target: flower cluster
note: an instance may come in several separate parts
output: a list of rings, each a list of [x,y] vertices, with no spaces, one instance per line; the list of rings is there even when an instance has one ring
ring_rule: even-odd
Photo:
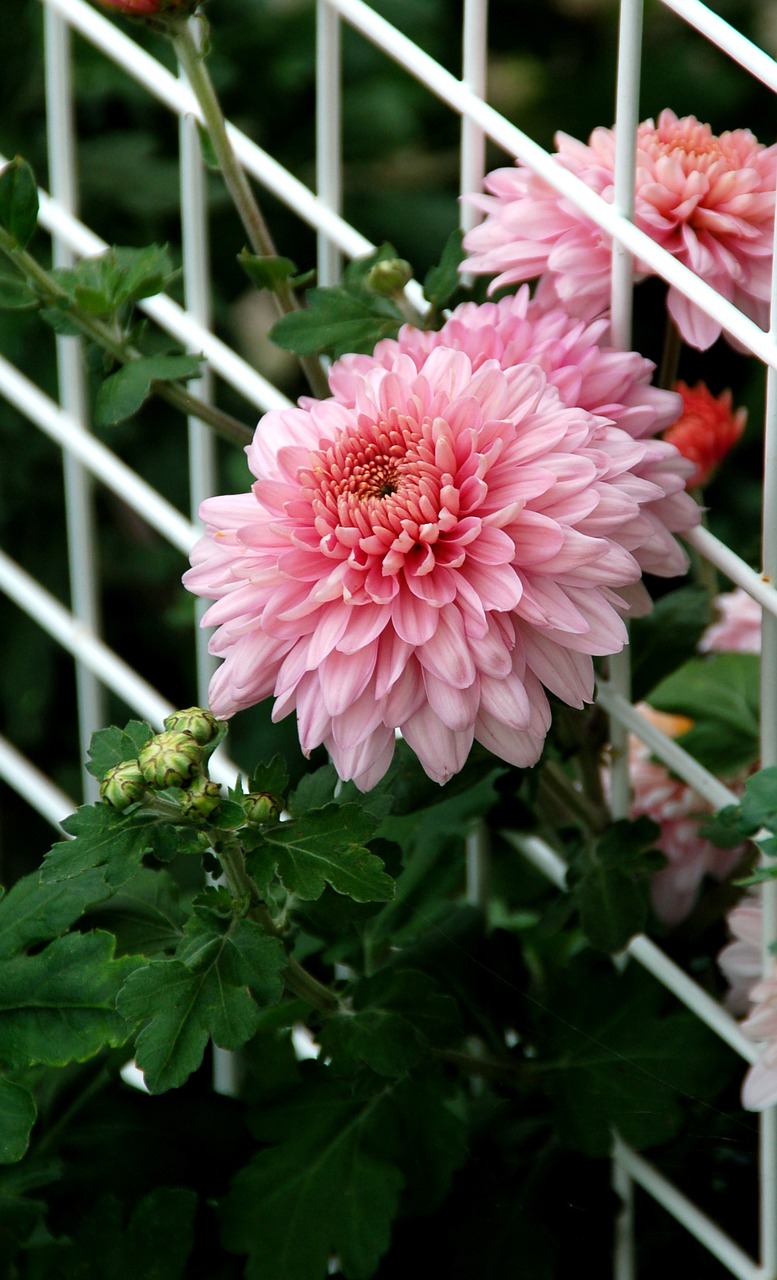
[[[749,130],[740,129],[717,135],[693,116],[679,118],[668,108],[660,114],[657,124],[647,119],[638,128],[634,222],[640,229],[765,328],[767,322],[777,168],[777,146],[762,146]],[[485,183],[488,194],[470,198],[488,216],[465,237],[467,271],[495,276],[492,289],[545,275],[570,311],[591,318],[609,307],[611,246],[608,236],[545,181],[520,165],[491,172]],[[596,128],[586,144],[564,134],[557,135],[557,162],[611,204],[614,192],[615,137],[612,129]],[[667,307],[685,342],[705,350],[720,336],[721,326],[673,287],[668,292]],[[640,277],[651,273],[646,263],[636,263]]]
[[[664,432],[664,439],[674,444],[682,455],[694,462],[696,469],[689,482],[692,487],[702,487],[712,478],[719,465],[741,436],[746,423],[747,413],[745,409],[732,410],[732,391],[726,391],[715,398],[703,382],[692,388],[680,381],[674,385],[682,398],[682,411],[678,419]]]

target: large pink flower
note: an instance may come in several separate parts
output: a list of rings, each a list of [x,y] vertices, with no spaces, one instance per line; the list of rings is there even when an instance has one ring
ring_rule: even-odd
[[[760,145],[750,131],[740,129],[717,136],[692,116],[679,118],[669,109],[662,111],[657,124],[647,119],[638,128],[635,224],[763,327],[767,323],[777,165],[777,148]],[[469,197],[488,216],[467,234],[464,245],[470,254],[462,269],[495,276],[493,289],[547,273],[566,307],[589,318],[609,307],[611,252],[609,237],[542,179],[520,165],[491,172],[484,182],[489,195]],[[610,203],[613,199],[614,131],[598,127],[585,144],[562,133],[557,135],[557,160]],[[668,293],[668,308],[686,342],[704,350],[719,337],[722,326],[689,303],[673,286]],[[637,263],[637,274],[649,274],[646,264]]]
[[[399,728],[429,774],[442,783],[463,766],[473,738],[516,766],[531,765],[539,756],[551,717],[543,685],[576,707],[593,696],[592,655],[616,653],[626,641],[622,591],[640,579],[635,553],[654,532],[642,514],[658,488],[635,474],[648,447],[605,419],[565,405],[535,364],[501,369],[494,359],[475,370],[465,352],[433,350],[420,374],[408,355],[353,377],[353,406],[331,399],[265,415],[246,454],[256,481],[250,493],[206,500],[201,509],[208,530],[195,549],[185,582],[192,591],[215,600],[203,623],[217,626],[211,650],[226,659],[211,682],[211,707],[223,717],[275,694],[275,720],[296,709],[303,750],[325,743],[341,776],[369,789],[386,772]]]
[[[741,1025],[742,1032],[750,1039],[762,1044],[761,1056],[748,1070],[742,1086],[742,1105],[746,1110],[761,1111],[777,1103],[777,974],[772,960],[765,976],[761,940],[762,936],[763,906],[759,892],[733,910],[728,917],[728,924],[734,938],[718,955],[718,964],[732,987],[726,1002],[734,1013],[740,1013],[747,1007],[747,1016]]]
[[[732,591],[719,594],[715,599],[714,604],[718,615],[716,621],[709,626],[702,636],[699,646],[700,652],[732,652],[761,654],[762,609],[757,601],[741,588],[736,588]]]
[[[683,402],[677,394],[648,385],[656,366],[636,352],[627,352],[607,346],[609,323],[605,318],[587,322],[572,316],[558,303],[552,290],[541,288],[533,299],[526,285],[513,296],[480,305],[468,302],[457,307],[439,331],[425,331],[405,324],[396,339],[379,341],[372,355],[349,355],[334,363],[329,375],[334,396],[344,404],[354,404],[353,374],[362,374],[376,364],[391,369],[399,356],[409,355],[420,372],[431,352],[441,346],[466,352],[476,370],[488,359],[496,359],[503,370],[524,362],[536,363],[568,407],[579,407],[609,418],[630,435],[640,439],[656,436],[677,419]],[[651,439],[632,471],[643,480],[656,486],[654,499],[641,505],[646,535],[634,554],[644,572],[673,577],[687,568],[686,555],[671,533],[687,531],[699,523],[700,509],[684,489],[693,467],[665,442]],[[641,590],[632,592],[632,606],[650,607]]]

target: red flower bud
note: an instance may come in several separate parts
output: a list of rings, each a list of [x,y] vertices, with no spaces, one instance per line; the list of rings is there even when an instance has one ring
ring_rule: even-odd
[[[119,11],[129,15],[156,15],[172,9],[193,10],[196,6],[197,0],[97,0],[104,7]]]
[[[700,487],[706,484],[723,459],[740,438],[745,426],[747,411],[743,408],[732,411],[732,393],[728,389],[716,398],[702,381],[692,388],[678,381],[673,388],[682,395],[683,411],[677,421],[664,432],[663,438],[674,445],[682,455],[696,464],[696,471],[688,482],[689,487]]]

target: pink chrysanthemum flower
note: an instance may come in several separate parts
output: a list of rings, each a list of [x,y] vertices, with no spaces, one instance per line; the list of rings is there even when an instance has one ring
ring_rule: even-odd
[[[749,1039],[764,1044],[759,1060],[749,1068],[742,1086],[742,1105],[746,1110],[761,1111],[777,1102],[777,973],[772,962],[772,972],[764,977],[761,943],[763,907],[759,896],[737,906],[728,916],[728,924],[734,938],[718,955],[718,964],[732,987],[726,1001],[732,1012],[740,1013],[750,1005],[747,1016],[741,1024],[742,1031]]]
[[[668,859],[667,865],[653,875],[651,882],[652,905],[658,919],[671,926],[678,925],[689,913],[695,904],[705,875],[721,881],[733,871],[743,857],[745,846],[723,850],[699,834],[699,826],[705,816],[712,813],[712,807],[684,782],[671,774],[663,763],[654,759],[648,746],[634,734],[629,741],[630,778],[632,789],[631,817],[647,816],[659,825],[661,831],[655,845]],[[676,737],[691,727],[692,722],[686,718],[658,712],[643,703],[639,708],[644,716],[669,737]]]
[[[654,532],[642,509],[657,497],[657,486],[636,475],[648,446],[602,418],[564,405],[537,365],[520,365],[502,371],[494,359],[475,370],[466,354],[441,348],[432,352],[420,374],[410,356],[399,356],[391,370],[375,367],[353,379],[353,407],[332,399],[265,415],[246,454],[256,481],[250,493],[206,500],[201,509],[208,531],[196,546],[185,582],[193,592],[216,600],[202,621],[218,627],[211,650],[225,659],[210,685],[211,707],[222,718],[275,694],[275,720],[296,709],[302,750],[325,744],[340,775],[366,790],[384,776],[399,728],[429,774],[442,783],[462,767],[474,739],[516,766],[532,765],[540,755],[551,715],[543,686],[576,707],[593,696],[592,655],[618,652],[626,640],[622,591],[638,581],[641,572],[633,554]]]
[[[541,289],[533,300],[526,285],[516,295],[480,305],[468,302],[457,307],[439,331],[425,331],[405,324],[396,338],[379,341],[372,355],[348,355],[334,364],[329,375],[334,396],[344,404],[354,403],[353,377],[377,365],[391,369],[399,356],[409,355],[420,373],[430,353],[440,346],[466,352],[476,370],[487,360],[496,359],[503,370],[523,362],[537,363],[568,407],[580,407],[610,419],[631,436],[642,439],[657,435],[676,419],[682,404],[677,394],[648,385],[655,365],[636,352],[626,352],[605,346],[610,323],[604,318],[589,323],[571,316],[550,291]],[[700,510],[684,488],[692,469],[674,448],[661,441],[651,439],[633,473],[656,487],[655,499],[642,505],[642,517],[653,526],[651,534],[633,551],[643,571],[672,577],[685,571],[688,559],[671,534],[686,531],[699,523]],[[632,592],[632,607],[650,608],[641,588]]]
[[[668,108],[660,114],[657,125],[650,119],[639,125],[634,219],[637,226],[763,327],[767,324],[777,164],[777,146],[763,147],[749,130],[737,130],[717,135],[691,115],[680,119]],[[563,304],[576,313],[590,318],[609,307],[611,252],[609,237],[542,179],[520,165],[491,172],[484,182],[489,195],[469,197],[488,216],[467,234],[464,244],[470,255],[461,266],[467,271],[495,276],[493,289],[548,274]],[[558,163],[571,171],[609,203],[613,200],[614,130],[597,127],[586,144],[561,133],[556,137]],[[667,306],[685,342],[706,350],[720,335],[722,327],[671,286]],[[645,263],[636,263],[638,275],[651,273]]]
[[[762,610],[758,602],[740,587],[730,592],[719,594],[713,602],[719,618],[705,630],[699,645],[701,652],[732,652],[760,654],[761,648]]]

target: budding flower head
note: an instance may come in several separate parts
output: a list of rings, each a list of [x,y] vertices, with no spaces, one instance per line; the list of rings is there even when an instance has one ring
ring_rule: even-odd
[[[366,286],[373,292],[384,297],[393,297],[401,293],[412,277],[412,267],[406,260],[396,258],[382,260],[375,264],[366,275]]]
[[[181,810],[184,815],[191,818],[208,820],[220,803],[222,798],[220,785],[202,775],[198,775],[192,781],[189,787],[185,790],[181,803]]]
[[[734,411],[732,407],[732,392],[728,390],[715,397],[704,382],[699,382],[692,388],[678,381],[673,389],[682,395],[683,409],[678,420],[664,432],[663,438],[677,448],[680,453],[696,465],[696,472],[687,482],[689,487],[700,487],[708,483],[721,462],[739,439],[745,427],[747,412],[744,408]]]
[[[146,789],[144,778],[138,760],[123,761],[112,767],[105,775],[99,789],[100,798],[118,810],[124,810],[141,798]]]
[[[202,748],[189,731],[169,730],[154,736],[139,752],[138,761],[142,775],[148,785],[160,789],[183,786],[199,771],[203,756]]]
[[[164,721],[165,729],[171,731],[187,731],[200,745],[205,745],[212,741],[219,734],[219,723],[212,713],[199,707],[192,707],[172,713]]]
[[[247,821],[256,824],[260,824],[278,820],[281,809],[281,802],[277,796],[267,792],[256,792],[246,794],[242,799]]]

